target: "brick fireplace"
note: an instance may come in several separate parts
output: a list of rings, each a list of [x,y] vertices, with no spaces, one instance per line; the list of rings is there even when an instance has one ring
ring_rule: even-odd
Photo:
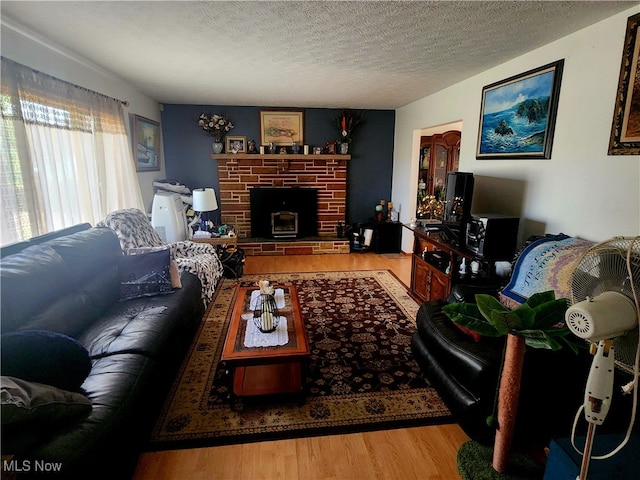
[[[252,155],[246,154],[228,155],[223,154],[211,156],[218,161],[219,195],[222,222],[234,227],[247,254],[254,255],[341,253],[349,253],[349,242],[343,238],[339,239],[336,232],[338,221],[345,223],[347,168],[348,155]],[[317,224],[318,237],[282,241],[251,238],[251,219],[250,194],[251,188],[268,187],[291,188],[295,187],[317,189],[318,195]]]

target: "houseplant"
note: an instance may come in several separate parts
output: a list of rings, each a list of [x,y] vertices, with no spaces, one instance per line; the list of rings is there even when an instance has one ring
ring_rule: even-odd
[[[230,120],[226,116],[217,114],[211,114],[207,115],[202,112],[198,120],[198,125],[208,134],[214,137],[214,142],[213,149],[214,153],[221,153],[223,145],[223,138],[234,126]]]
[[[579,344],[564,323],[564,316],[568,306],[567,299],[556,299],[553,290],[535,294],[528,298],[526,302],[511,311],[491,295],[481,294],[475,296],[476,303],[452,303],[443,307],[444,311],[454,323],[483,336],[494,337],[507,336],[506,341],[499,387],[497,422],[493,456],[493,468],[500,473],[505,473],[511,449],[519,396],[523,364],[526,347],[559,350],[565,345],[577,354]],[[495,418],[489,416],[488,423],[495,425]]]

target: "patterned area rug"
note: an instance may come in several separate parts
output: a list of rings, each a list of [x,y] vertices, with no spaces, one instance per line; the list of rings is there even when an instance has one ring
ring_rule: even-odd
[[[243,411],[232,410],[226,400],[227,386],[223,369],[219,362],[236,294],[236,280],[224,280],[208,311],[186,359],[176,379],[153,432],[150,448],[156,450],[350,432],[451,422],[450,413],[436,392],[422,376],[409,350],[418,306],[408,294],[405,288],[390,271],[371,271],[246,275],[239,280],[241,285],[252,286],[260,279],[269,279],[274,285],[296,285],[311,348],[311,361],[306,380],[310,390],[303,405],[291,397],[259,399],[245,402]]]

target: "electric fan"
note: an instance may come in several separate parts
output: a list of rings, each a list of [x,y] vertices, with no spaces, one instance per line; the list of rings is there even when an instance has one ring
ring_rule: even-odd
[[[603,459],[614,455],[628,443],[633,426],[637,407],[638,367],[640,354],[639,335],[640,304],[638,298],[640,291],[640,237],[617,237],[595,245],[589,249],[579,261],[572,275],[571,286],[572,305],[567,311],[565,317],[568,328],[576,335],[591,343],[591,352],[594,356],[586,385],[583,404],[578,411],[573,427],[572,440],[574,447],[583,456],[579,479],[586,480],[596,425],[602,425],[610,407],[613,391],[614,371],[616,367],[633,376],[633,380],[622,388],[626,394],[633,390],[634,396],[631,417],[626,437],[618,447],[606,455],[592,458]],[[574,442],[576,424],[583,409],[588,428],[584,451],[580,452]]]

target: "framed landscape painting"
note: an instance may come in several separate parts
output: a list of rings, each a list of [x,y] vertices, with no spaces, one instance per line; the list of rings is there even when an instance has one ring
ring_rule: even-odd
[[[261,145],[267,145],[270,143],[280,146],[290,146],[294,141],[300,144],[304,144],[304,111],[294,110],[260,110],[260,125]]]
[[[640,13],[628,18],[618,86],[608,153],[610,155],[635,155],[640,154],[640,39],[638,35],[638,28],[640,21]]]
[[[476,159],[550,159],[564,59],[555,62],[506,79],[484,87],[482,93],[482,97]]]
[[[134,155],[136,159],[136,169],[138,172],[149,171],[156,171],[160,170],[161,160],[161,131],[159,122],[154,121],[137,115],[133,115],[133,128],[132,128],[134,140]]]

